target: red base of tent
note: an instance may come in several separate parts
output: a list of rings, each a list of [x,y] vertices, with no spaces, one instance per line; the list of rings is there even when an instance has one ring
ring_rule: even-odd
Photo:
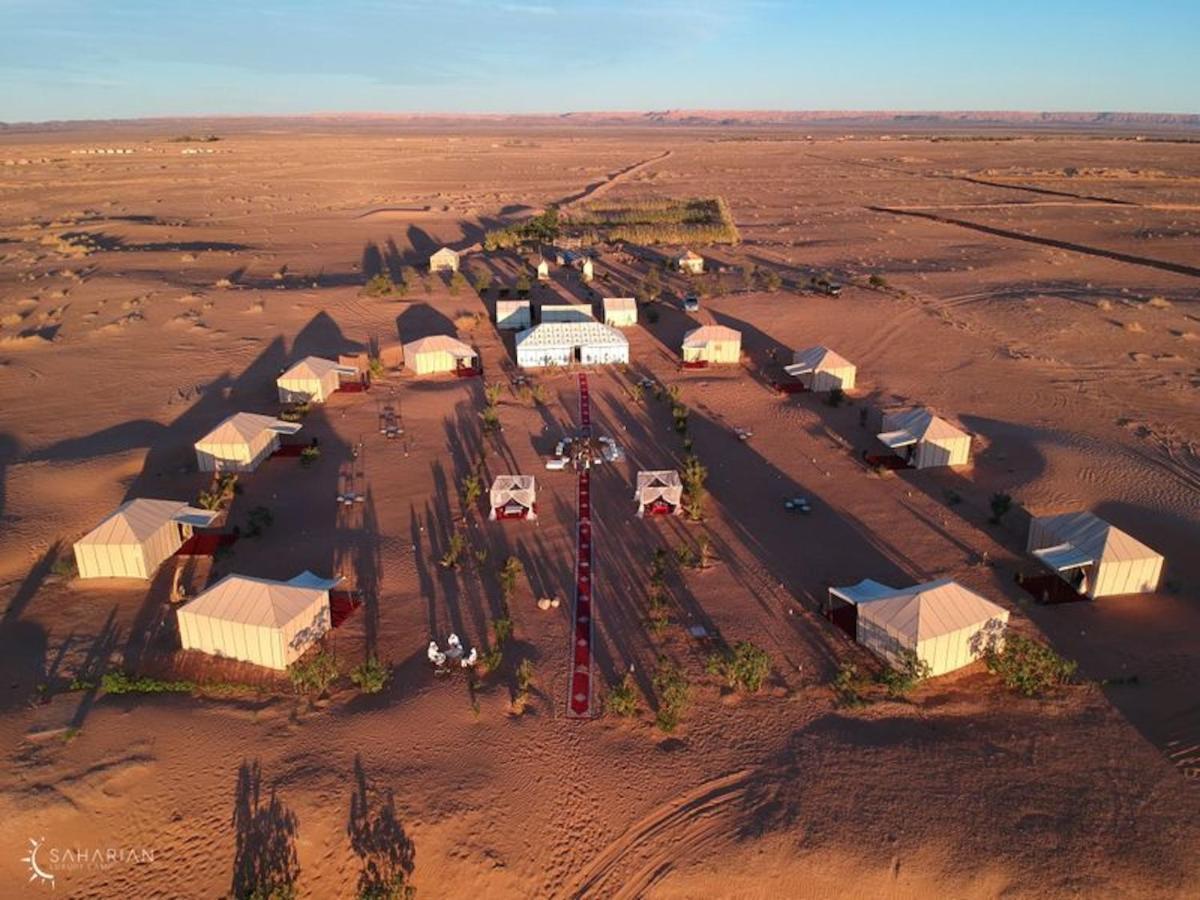
[[[202,533],[193,535],[176,551],[175,556],[191,556],[202,557],[213,556],[219,548],[229,546],[236,542],[237,536],[233,534],[223,533]]]
[[[272,454],[271,458],[298,458],[302,453],[310,444],[308,443],[282,443],[279,448]]]
[[[347,381],[340,383],[337,393],[360,393],[368,391],[370,387],[369,381],[363,380],[361,381]]]
[[[786,394],[793,394],[807,392],[808,388],[801,382],[772,382],[771,385],[773,389],[779,393]]]
[[[908,461],[896,455],[887,453],[881,454],[872,454],[864,452],[863,457],[865,463],[869,466],[892,470],[898,470],[910,467]]]
[[[686,361],[682,363],[682,369],[706,369],[709,365],[709,361]]]
[[[509,512],[503,506],[494,510],[496,520],[506,520],[510,519],[523,520],[528,518],[530,514],[530,509],[523,509],[519,512]]]
[[[455,369],[454,371],[455,377],[464,378],[476,377],[482,375],[482,368],[478,366],[474,366],[472,367],[460,367]]]
[[[332,627],[337,628],[342,624],[362,605],[362,601],[356,592],[346,591],[330,591],[330,597],[331,619]]]
[[[1036,602],[1046,605],[1053,605],[1084,601],[1089,599],[1086,594],[1082,594],[1061,578],[1056,575],[1047,573],[1033,576],[1024,576],[1019,573],[1014,577],[1019,586],[1034,598]]]
[[[671,515],[675,512],[675,507],[668,503],[662,502],[656,502],[649,505],[644,508],[643,515],[656,516]]]

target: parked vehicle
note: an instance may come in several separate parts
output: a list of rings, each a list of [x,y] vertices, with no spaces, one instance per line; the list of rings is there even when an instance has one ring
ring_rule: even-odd
[[[698,296],[694,294],[690,294],[684,297],[682,305],[685,312],[698,312],[700,308],[700,305]]]
[[[842,286],[838,283],[829,280],[824,278],[813,278],[811,282],[813,289],[822,294],[834,297],[839,296],[842,290]]]

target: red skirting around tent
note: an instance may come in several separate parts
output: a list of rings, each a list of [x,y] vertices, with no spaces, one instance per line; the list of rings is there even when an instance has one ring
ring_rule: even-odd
[[[1025,576],[1018,573],[1015,578],[1019,586],[1035,599],[1039,604],[1052,605],[1085,601],[1090,598],[1085,594],[1081,594],[1069,584],[1057,575],[1050,573],[1041,574],[1033,576]]]
[[[682,363],[682,368],[687,369],[706,369],[709,365],[708,361],[700,360],[695,361],[686,361]]]
[[[455,377],[464,378],[476,377],[482,375],[482,368],[479,366],[473,366],[469,367],[459,367],[454,370]]]
[[[495,516],[497,520],[515,519],[520,520],[527,519],[531,510],[523,508],[520,512],[510,512],[504,507],[499,507],[494,510]]]
[[[771,385],[773,389],[782,394],[794,394],[807,392],[808,388],[803,383],[796,381],[790,382],[772,382]]]
[[[362,605],[362,601],[357,592],[347,591],[330,591],[330,603],[332,627],[337,628],[342,624]]]
[[[908,461],[894,454],[889,453],[877,454],[873,454],[864,452],[863,458],[868,466],[894,470],[904,469],[910,467]]]
[[[229,546],[236,542],[238,536],[230,533],[196,533],[184,542],[176,552],[175,556],[193,556],[200,557],[213,556],[220,547]]]
[[[304,443],[281,443],[280,447],[271,455],[271,458],[298,458],[306,448],[311,444],[306,442]]]
[[[359,381],[347,381],[341,382],[337,391],[340,393],[361,393],[370,390],[370,383],[366,379]]]
[[[671,515],[675,512],[675,507],[668,503],[661,501],[656,501],[644,507],[643,515],[657,516],[666,515]]]

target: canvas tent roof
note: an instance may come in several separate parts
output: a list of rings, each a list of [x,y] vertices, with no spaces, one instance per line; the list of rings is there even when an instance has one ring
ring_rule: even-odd
[[[265,431],[274,431],[280,434],[291,435],[301,431],[301,424],[288,422],[269,416],[240,412],[226,419],[200,440],[198,444],[229,444],[249,442]]]
[[[967,434],[949,422],[924,408],[913,409],[889,414],[885,417],[892,430],[879,435],[880,440],[889,446],[901,446],[926,440],[949,439],[963,437]],[[906,432],[913,438],[902,443],[891,444],[884,440],[885,436],[895,435],[900,432]]]
[[[456,357],[463,358],[474,358],[476,354],[473,348],[458,339],[445,335],[433,335],[412,341],[404,345],[404,352],[406,356],[430,352],[446,352]]]
[[[636,311],[636,298],[632,297],[605,297],[602,301],[603,308],[606,312],[613,311]]]
[[[342,365],[332,360],[313,356],[309,356],[297,362],[282,374],[279,378],[289,380],[320,379],[331,371],[335,371],[340,375],[357,375],[357,368]]]
[[[707,325],[691,330],[684,335],[683,347],[703,347],[713,342],[740,341],[741,333],[729,327],[718,325]]]
[[[335,578],[322,578],[316,575],[308,569],[288,580],[287,584],[296,587],[312,588],[323,591],[333,590],[343,579],[341,575]]]
[[[230,574],[186,604],[184,609],[194,614],[250,626],[280,627],[306,612],[318,595],[328,592],[326,588]]]
[[[1058,546],[1033,551],[1049,565],[1060,570],[1099,561],[1107,562],[1140,560],[1160,556],[1156,551],[1091,513],[1082,511],[1036,518],[1039,525],[1063,543]],[[1071,563],[1071,559],[1086,559],[1086,562]]]
[[[490,490],[490,496],[492,507],[499,507],[511,499],[528,508],[532,507],[536,498],[536,485],[534,475],[499,475],[494,480]]]
[[[859,616],[915,643],[975,626],[990,619],[1007,617],[1007,610],[949,579],[942,579],[907,588],[890,591],[863,602],[859,607]]]
[[[793,376],[823,371],[840,370],[848,368],[853,368],[853,364],[835,352],[823,346],[818,346],[795,351],[792,364],[784,367],[786,373]]]
[[[617,329],[596,321],[584,322],[547,322],[519,332],[516,338],[517,343],[525,347],[545,347],[552,348],[582,346],[628,345],[628,339]]]
[[[78,542],[86,544],[131,544],[140,543],[152,537],[165,523],[173,521],[188,525],[203,527],[211,524],[220,513],[191,507],[182,501],[137,498],[127,501]]]

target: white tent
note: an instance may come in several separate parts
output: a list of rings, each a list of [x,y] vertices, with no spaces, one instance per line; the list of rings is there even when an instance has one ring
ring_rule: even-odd
[[[810,390],[816,392],[825,392],[837,389],[848,390],[855,386],[856,368],[853,364],[832,350],[821,345],[795,351],[792,364],[784,367],[786,373],[797,378]]]
[[[540,322],[545,323],[558,323],[591,322],[595,320],[591,307],[583,304],[544,304],[539,307]]]
[[[530,300],[497,300],[496,305],[496,324],[498,329],[505,330],[520,330],[531,327],[532,323]]]
[[[605,324],[615,327],[628,327],[635,326],[638,321],[638,313],[636,299],[632,297],[607,297],[602,299],[603,316]]]
[[[241,412],[233,415],[222,422],[208,434],[195,443],[199,471],[205,472],[228,471],[235,472],[251,472],[280,447],[279,435],[293,435],[301,429],[301,425],[262,415]]]
[[[536,271],[537,279],[540,281],[549,281],[549,266],[546,260],[540,258],[534,266]]]
[[[429,263],[430,272],[435,273],[439,271],[447,271],[456,272],[459,268],[459,256],[457,252],[447,247],[442,247],[431,255]]]
[[[677,268],[683,273],[696,275],[703,274],[704,268],[704,261],[703,257],[688,249],[676,259]]]
[[[968,464],[971,439],[970,435],[922,407],[884,415],[878,439],[917,469],[942,466],[959,466]]]
[[[905,653],[910,651],[930,666],[930,675],[941,675],[963,667],[982,657],[990,647],[1000,648],[1009,618],[1008,611],[950,579],[943,579],[897,590],[869,579],[847,588],[830,588],[830,597],[857,608],[856,640],[896,667],[903,666]]]
[[[536,485],[534,476],[526,475],[500,475],[495,478],[491,486],[489,501],[489,519],[493,520],[510,518],[537,519],[536,504]]]
[[[591,258],[585,257],[581,264],[581,277],[584,282],[591,282],[594,277],[594,264]]]
[[[220,513],[191,507],[183,501],[138,498],[125,503],[74,544],[74,553],[80,578],[124,577],[146,579],[151,578],[161,563],[173,555],[192,534],[194,528],[209,526]]]
[[[1080,512],[1038,517],[1031,519],[1027,550],[1076,588],[1080,593],[1093,598],[1116,595],[1152,592],[1157,589],[1164,563],[1163,556],[1090,512]]]
[[[288,583],[239,575],[228,575],[180,608],[176,614],[182,648],[252,663],[276,670],[284,670],[331,628],[329,590],[338,580],[320,579],[306,571]]]
[[[685,334],[682,345],[682,358],[685,363],[706,363],[735,364],[741,361],[741,333],[733,329],[718,325],[706,325],[689,331]]]
[[[299,361],[283,373],[276,381],[280,400],[284,403],[307,402],[323,402],[340,387],[341,377],[358,378],[358,373],[355,367],[341,365],[335,361],[313,356],[309,356]]]
[[[520,367],[537,367],[555,365],[565,366],[573,363],[594,364],[627,363],[629,359],[629,344],[622,332],[593,320],[584,322],[560,322],[544,323],[527,330],[519,332],[516,337],[516,361]]]
[[[682,510],[681,506],[683,489],[679,473],[673,470],[650,470],[638,472],[636,480],[635,500],[638,504],[637,515],[642,518],[648,510],[652,514],[679,514]]]
[[[404,352],[405,366],[416,374],[421,375],[453,372],[458,369],[470,369],[476,365],[477,355],[474,349],[461,341],[447,335],[435,335],[415,340],[404,344]]]

